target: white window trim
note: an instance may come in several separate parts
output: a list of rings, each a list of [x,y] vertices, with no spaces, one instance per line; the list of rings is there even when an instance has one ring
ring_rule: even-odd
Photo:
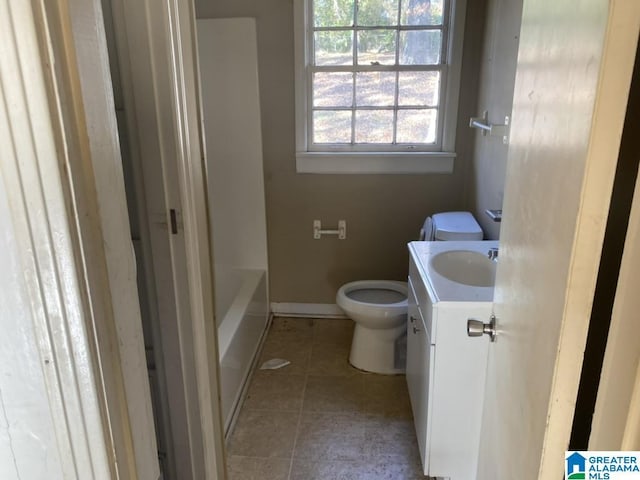
[[[296,169],[298,173],[384,174],[435,173],[452,173],[455,155],[455,141],[464,31],[466,8],[466,0],[450,0],[451,24],[449,30],[449,47],[447,51],[447,63],[449,67],[446,77],[445,93],[441,110],[441,120],[443,124],[441,151],[417,152],[379,151],[370,152],[360,151],[356,152],[332,151],[330,146],[326,151],[310,151],[307,132],[309,127],[308,97],[311,93],[307,80],[306,67],[308,65],[307,30],[309,26],[309,0],[294,0],[294,35],[296,147]]]

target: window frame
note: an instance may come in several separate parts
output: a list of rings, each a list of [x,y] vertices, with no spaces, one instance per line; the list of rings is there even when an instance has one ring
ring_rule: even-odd
[[[446,0],[445,12],[448,12],[449,22],[442,30],[447,37],[440,68],[441,80],[439,106],[439,124],[435,145],[416,146],[403,144],[393,145],[370,145],[311,144],[313,79],[312,50],[313,21],[312,0],[294,0],[296,147],[296,169],[298,173],[449,173],[453,172],[455,138],[466,5],[466,0]],[[353,71],[360,71],[359,67],[354,65]]]

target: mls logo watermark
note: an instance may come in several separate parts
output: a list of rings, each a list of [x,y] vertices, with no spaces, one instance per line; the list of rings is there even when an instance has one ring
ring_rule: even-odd
[[[640,480],[640,452],[604,451],[568,451],[565,455],[565,480],[583,480],[587,479],[592,480]]]
[[[566,480],[571,480],[578,479],[582,480],[585,479],[586,458],[581,454],[577,452],[574,452],[567,456],[566,459],[565,476]]]

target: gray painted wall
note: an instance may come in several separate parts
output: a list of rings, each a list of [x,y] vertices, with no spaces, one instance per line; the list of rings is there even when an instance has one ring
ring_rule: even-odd
[[[505,116],[511,116],[522,11],[522,0],[488,0],[486,29],[481,60],[477,114],[481,115],[484,110],[488,111],[490,122],[497,124],[503,123]],[[467,189],[467,205],[479,221],[488,239],[499,239],[500,224],[494,222],[484,213],[486,209],[502,209],[507,162],[508,145],[503,144],[501,137],[485,137],[477,130],[474,134],[474,155],[469,167]]]
[[[336,290],[345,282],[360,279],[406,279],[408,260],[406,243],[416,239],[424,217],[436,212],[464,208],[466,196],[464,192],[474,133],[467,126],[469,117],[475,114],[478,70],[484,23],[484,1],[469,1],[456,149],[458,154],[453,175],[324,175],[297,174],[295,170],[295,154],[293,32],[293,8],[291,0],[196,0],[197,18],[255,17],[257,22],[260,87],[262,121],[270,277],[271,302],[334,303]],[[335,226],[340,218],[347,221],[348,240],[340,241],[332,237],[316,240],[312,238],[312,219],[319,219],[328,227]]]

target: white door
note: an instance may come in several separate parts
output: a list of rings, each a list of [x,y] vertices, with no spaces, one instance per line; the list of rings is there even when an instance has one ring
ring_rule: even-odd
[[[568,444],[592,300],[634,58],[640,17],[640,2],[628,1],[525,0],[518,63],[494,309],[499,333],[496,343],[491,344],[485,400],[478,480],[557,479],[563,476],[564,451]]]

